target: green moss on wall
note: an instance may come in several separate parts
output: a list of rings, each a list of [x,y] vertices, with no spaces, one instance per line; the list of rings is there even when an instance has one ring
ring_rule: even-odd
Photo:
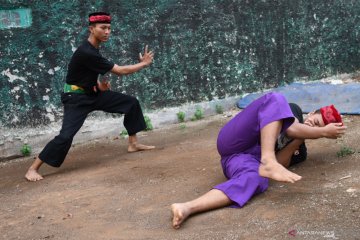
[[[116,90],[137,96],[145,108],[151,109],[182,104],[186,102],[210,100],[258,90],[291,82],[298,78],[316,79],[338,73],[351,72],[358,69],[360,65],[359,32],[359,22],[360,1],[316,1],[296,0],[288,1],[206,0],[114,1],[116,0],[90,1],[74,1],[1,1],[1,9],[32,8],[32,24],[29,28],[1,30],[0,47],[1,60],[0,65],[0,125],[40,125],[58,118],[61,112],[60,93],[65,79],[67,66],[73,51],[87,36],[87,14],[92,11],[103,10],[111,12],[113,16],[112,37],[103,47],[102,53],[118,64],[127,64],[137,62],[139,54],[147,43],[155,53],[155,60],[152,66],[133,75],[120,78],[116,76],[111,77],[112,85]]]

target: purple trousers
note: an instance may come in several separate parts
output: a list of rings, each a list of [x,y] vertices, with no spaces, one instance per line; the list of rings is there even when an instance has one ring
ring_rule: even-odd
[[[272,122],[282,120],[283,122],[281,132],[285,131],[294,121],[294,117],[287,101],[283,95],[276,93],[269,93],[254,101],[227,123],[220,131],[217,141],[217,145],[218,151],[221,157],[221,162],[224,174],[228,180],[214,187],[216,189],[220,190],[230,198],[234,203],[233,207],[242,207],[255,195],[264,192],[268,187],[268,179],[261,176],[258,173],[261,157],[260,132],[263,127]]]

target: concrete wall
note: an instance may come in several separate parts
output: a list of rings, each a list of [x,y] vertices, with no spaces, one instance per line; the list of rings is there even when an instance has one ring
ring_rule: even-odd
[[[359,69],[360,63],[360,1],[352,0],[340,0],[336,1],[322,0],[312,1],[302,0],[134,0],[50,1],[0,0],[0,128],[7,132],[14,128],[34,128],[57,122],[61,117],[62,109],[59,95],[62,89],[69,60],[74,50],[87,36],[87,16],[89,12],[102,10],[112,12],[112,39],[102,47],[103,54],[118,64],[128,64],[137,62],[138,54],[147,43],[156,54],[154,64],[149,68],[133,75],[120,78],[116,76],[110,77],[114,89],[137,96],[146,110],[180,106],[184,104],[222,99],[292,82],[297,79],[312,80],[340,73],[349,73]]]

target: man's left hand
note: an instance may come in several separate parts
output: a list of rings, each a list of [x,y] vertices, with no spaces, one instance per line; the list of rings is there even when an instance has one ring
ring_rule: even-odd
[[[139,55],[140,62],[146,63],[145,64],[146,66],[150,65],[152,62],[154,57],[154,53],[152,51],[148,51],[148,45],[145,46],[144,54],[143,56],[140,52]]]

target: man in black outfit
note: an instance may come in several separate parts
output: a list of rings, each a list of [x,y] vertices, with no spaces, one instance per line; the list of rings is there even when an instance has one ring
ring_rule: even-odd
[[[98,81],[99,74],[103,75],[108,72],[120,75],[130,74],[138,71],[150,65],[155,55],[145,47],[144,55],[139,54],[140,62],[132,65],[120,66],[104,58],[99,52],[99,47],[102,42],[106,42],[109,38],[111,30],[111,17],[108,13],[100,12],[89,14],[89,28],[90,34],[87,40],[82,43],[74,53],[68,67],[68,71],[64,88],[61,98],[64,108],[64,114],[62,127],[58,136],[48,143],[27,171],[25,178],[30,181],[37,181],[43,179],[38,170],[44,162],[54,167],[60,167],[64,160],[72,144],[73,138],[84,122],[88,114],[93,111],[98,110],[113,113],[120,113],[125,114],[124,119],[124,125],[128,132],[129,138],[128,152],[134,152],[144,150],[150,150],[156,148],[153,146],[148,146],[137,143],[136,133],[145,129],[146,125],[141,108],[137,99],[134,97],[111,91],[109,81]]]

